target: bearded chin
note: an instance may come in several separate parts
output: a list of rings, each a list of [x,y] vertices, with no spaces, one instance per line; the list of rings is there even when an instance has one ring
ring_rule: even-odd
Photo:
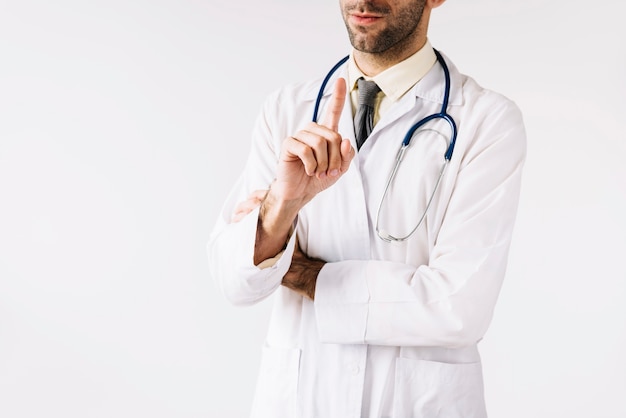
[[[347,27],[350,42],[353,48],[361,52],[373,54],[382,53],[390,49],[398,43],[398,40],[391,31],[383,31],[375,35],[368,35],[356,32],[356,34],[351,28]]]
[[[353,48],[361,52],[370,53],[376,53],[383,52],[386,48],[386,42],[385,41],[387,38],[384,33],[382,33],[375,35],[369,35],[362,33],[356,32],[346,25],[348,32],[350,42]]]

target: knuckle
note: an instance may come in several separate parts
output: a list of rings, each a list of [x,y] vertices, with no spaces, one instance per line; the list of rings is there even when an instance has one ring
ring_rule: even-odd
[[[318,148],[320,148],[325,147],[326,143],[326,141],[324,138],[317,136],[312,140],[312,146],[317,149]]]
[[[338,132],[334,132],[333,130],[333,134],[331,140],[334,143],[341,143],[342,139],[342,137]]]
[[[314,122],[310,121],[305,125],[304,131],[310,131],[314,129],[315,129],[316,126],[318,126],[318,124]]]

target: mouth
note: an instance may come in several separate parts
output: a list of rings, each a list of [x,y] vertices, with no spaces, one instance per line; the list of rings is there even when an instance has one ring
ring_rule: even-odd
[[[363,26],[368,26],[376,23],[382,20],[383,16],[379,14],[370,13],[364,12],[354,12],[349,15],[352,23],[356,25]]]

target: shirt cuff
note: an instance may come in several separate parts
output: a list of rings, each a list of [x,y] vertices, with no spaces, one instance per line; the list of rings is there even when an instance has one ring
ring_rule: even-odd
[[[270,268],[274,266],[282,256],[284,252],[285,251],[282,251],[279,253],[274,257],[264,260],[256,266],[258,267],[256,268],[263,269]]]

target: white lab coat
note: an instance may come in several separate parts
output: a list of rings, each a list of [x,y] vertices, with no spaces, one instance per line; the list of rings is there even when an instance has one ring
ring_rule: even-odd
[[[458,136],[454,154],[424,224],[404,243],[387,243],[378,238],[374,228],[378,206],[398,149],[408,127],[417,120],[440,109],[444,90],[443,74],[439,63],[383,116],[345,174],[335,185],[315,197],[298,215],[293,236],[275,266],[261,270],[252,264],[258,208],[238,223],[228,223],[235,204],[246,199],[252,190],[267,189],[273,179],[282,141],[300,129],[311,117],[320,81],[287,87],[273,94],[265,104],[254,131],[251,151],[245,170],[228,199],[208,245],[211,271],[227,298],[235,304],[252,304],[274,294],[275,302],[263,355],[252,416],[257,417],[285,418],[414,417],[477,418],[486,417],[480,359],[476,345],[487,330],[505,272],[507,257],[518,201],[526,144],[522,116],[514,103],[500,95],[484,89],[466,75],[462,75],[446,57],[451,73],[451,93],[448,111],[458,124]],[[415,136],[381,214],[380,226],[396,236],[408,232],[415,226],[432,191],[447,144],[437,132],[447,132],[440,122],[429,131]],[[319,274],[314,303],[279,285],[289,266],[296,238],[305,253],[328,262]],[[351,106],[347,97],[339,127],[340,134],[354,142]],[[334,77],[346,76],[345,68]]]

